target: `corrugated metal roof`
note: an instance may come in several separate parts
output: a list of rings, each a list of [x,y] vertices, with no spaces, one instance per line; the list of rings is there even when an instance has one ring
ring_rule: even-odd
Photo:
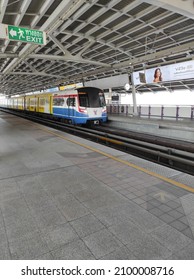
[[[2,10],[0,15],[1,23],[46,31],[47,35],[47,42],[45,46],[39,45],[33,47],[25,43],[0,39],[0,92],[11,95],[54,86],[63,83],[69,83],[83,79],[88,80],[103,76],[108,76],[124,72],[131,73],[131,61],[134,70],[143,69],[145,61],[148,66],[159,64],[163,65],[194,58],[194,38],[193,34],[194,20],[175,10],[170,12],[167,8],[149,4],[142,0],[94,0],[90,1],[80,0],[21,0],[17,1],[8,0],[5,10]],[[157,57],[161,50],[166,50],[185,45],[184,50],[176,48],[176,52],[169,56]],[[194,88],[194,82],[189,80],[181,82],[181,86]],[[150,61],[147,61],[147,54],[155,54]],[[180,83],[174,82],[174,87],[180,87]],[[186,45],[193,41],[193,47],[189,46]],[[120,62],[126,62],[124,66],[120,66]],[[24,74],[28,71],[32,76]],[[141,61],[137,60],[140,56]],[[168,83],[164,86],[168,87]]]

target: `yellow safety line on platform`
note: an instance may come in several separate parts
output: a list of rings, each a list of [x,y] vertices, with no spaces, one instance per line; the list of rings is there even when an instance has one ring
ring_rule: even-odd
[[[49,133],[61,138],[65,140],[81,146],[98,153],[103,155],[116,161],[122,163],[138,170],[162,180],[178,187],[186,190],[190,192],[194,193],[194,188],[191,187],[173,180],[165,177],[161,175],[141,167],[134,164],[121,159],[104,152],[94,148],[71,139],[69,139],[52,131],[45,129],[44,129],[41,127],[41,129]],[[39,127],[40,129],[40,126],[38,126]]]

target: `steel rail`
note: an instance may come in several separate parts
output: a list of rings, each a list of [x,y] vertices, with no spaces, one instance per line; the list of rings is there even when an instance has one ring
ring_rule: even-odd
[[[0,110],[22,117],[41,124],[73,134],[77,136],[82,137],[88,140],[92,140],[110,147],[121,150],[125,152],[144,159],[178,170],[189,174],[194,175],[194,154],[192,153],[166,147],[156,144],[149,143],[142,139],[142,141],[138,140],[131,139],[111,133],[107,133],[89,128],[81,127],[68,124],[61,123],[54,120],[47,119],[37,116],[32,115],[28,113],[21,113],[21,111],[16,112],[15,110],[1,109]]]

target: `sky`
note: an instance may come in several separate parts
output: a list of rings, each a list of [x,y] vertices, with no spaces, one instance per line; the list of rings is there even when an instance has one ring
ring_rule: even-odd
[[[137,93],[136,95],[137,101],[137,105],[194,105],[194,91],[184,90],[176,90],[178,91],[169,92],[165,91],[159,92],[152,93],[154,92],[148,92],[141,94]],[[121,95],[121,104],[133,104],[132,95],[133,94],[128,94],[124,95]]]

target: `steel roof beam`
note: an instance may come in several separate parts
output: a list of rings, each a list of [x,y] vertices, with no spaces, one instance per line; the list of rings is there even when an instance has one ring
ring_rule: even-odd
[[[87,47],[86,46],[86,48],[87,48]]]
[[[31,3],[32,0],[28,1],[30,0],[25,0],[22,4],[20,10],[19,14],[18,12],[14,23],[15,26],[19,26],[24,16],[26,11]],[[6,40],[4,48],[2,50],[4,53],[6,49],[9,44],[10,41],[8,40]]]
[[[49,74],[42,72],[34,71],[36,72],[10,72],[10,75],[30,75],[39,76],[50,77],[63,78],[62,76]]]
[[[51,60],[59,61],[58,60],[62,61],[66,61],[82,63],[87,63],[99,66],[101,66],[109,68],[111,67],[111,65],[104,63],[103,63],[96,61],[85,59],[84,59],[80,56],[74,56],[67,54],[64,56],[52,55],[36,54],[32,54],[28,56],[30,57],[28,58],[32,58],[43,59],[50,61]]]
[[[49,7],[53,4],[54,0],[47,0],[43,3],[42,7],[41,7],[39,12],[36,16],[31,23],[31,27],[37,26],[36,25],[40,19],[44,16],[45,16],[45,14]]]
[[[126,61],[122,63],[120,63],[113,65],[113,68],[119,68],[137,64],[140,64],[144,62],[149,62],[155,59],[159,59],[163,57],[167,57],[173,55],[186,51],[190,50],[194,50],[194,46],[193,42],[189,42],[191,43],[186,43],[186,44],[164,50],[151,54],[146,54],[148,55],[138,57],[131,60]]]
[[[73,16],[70,16],[65,23],[63,23],[57,31],[59,33],[60,33],[65,29],[71,24],[73,23],[73,21],[78,19],[81,15],[87,11],[87,9],[91,7],[92,4],[92,6],[98,2],[98,0],[93,0],[90,2],[86,2],[86,4],[74,13]]]
[[[90,17],[87,20],[87,24],[92,23],[93,20],[100,16],[107,11],[107,8],[110,9],[117,3],[117,0],[115,0],[111,2],[106,6],[102,6],[104,7],[102,8]],[[109,43],[102,40],[98,40],[98,38],[94,38],[96,42],[98,42],[104,45],[108,45],[110,47],[114,49],[119,48],[114,45]],[[61,32],[65,31],[66,28],[71,24],[72,24],[72,19],[70,19],[57,31]],[[77,32],[82,29],[85,25],[85,21],[84,20],[82,25],[81,23],[73,32],[76,37]],[[137,1],[131,5],[130,3],[127,7],[129,7],[127,8],[136,6],[141,2],[138,0]],[[99,25],[101,26],[94,25],[94,27],[90,30],[90,33],[94,31],[92,29],[97,27],[98,29],[105,25],[103,24],[105,23],[101,24]],[[120,49],[118,50],[129,56],[130,56],[130,53],[123,51],[125,50]],[[89,33],[88,31],[85,36],[85,38],[90,37],[88,33]],[[118,17],[121,13],[119,11],[116,17],[114,17],[114,19]],[[77,16],[75,19],[78,18]]]
[[[139,40],[145,38],[153,33],[151,31],[150,33],[146,33],[142,34],[137,38],[133,39],[132,40],[127,42],[128,45],[129,44],[135,42],[137,40]],[[157,38],[157,42],[164,40],[166,38],[168,38],[168,36],[160,38]],[[140,47],[146,46],[146,44],[140,44],[142,45],[138,45],[138,46],[133,48],[134,50],[139,48]],[[123,43],[119,46],[123,47],[127,44],[126,43]],[[172,26],[174,25],[169,25],[165,27],[168,28],[171,26]],[[183,17],[182,22],[183,22],[187,19],[185,19]],[[159,45],[158,48],[155,48],[156,50],[161,48]],[[177,46],[178,45],[182,42],[180,41],[181,42],[177,42]],[[100,48],[100,46],[95,48],[97,50],[99,48]],[[177,34],[175,33],[172,35],[174,36]],[[180,20],[179,22],[175,21],[177,22],[175,23],[180,23]],[[153,40],[150,42],[153,43]],[[179,29],[178,32],[176,33],[179,33]],[[124,33],[123,35],[125,35]]]
[[[5,13],[9,0],[2,0],[0,4],[0,23],[4,21],[3,20]]]
[[[75,0],[72,4],[72,0],[63,0],[58,6],[53,13],[47,20],[40,29],[42,31],[47,31],[49,35],[49,33],[55,31],[57,27],[58,28],[65,18],[67,18],[85,2],[85,0]],[[18,59],[14,59],[6,68],[3,72],[4,74],[8,74],[24,59],[38,47],[36,46],[26,45],[21,51]]]
[[[117,29],[121,28],[120,23],[113,31],[117,32],[116,31],[115,29]],[[115,39],[119,38],[118,39],[122,36],[125,35],[127,38],[126,34],[120,34],[120,36],[118,35],[119,36]],[[102,44],[103,42],[101,40],[97,39],[98,42]],[[143,26],[147,25],[144,21],[142,24],[142,26],[145,25]],[[136,40],[130,40],[132,41],[136,41],[137,41],[137,43],[139,38],[134,39]],[[130,22],[126,21],[125,20],[126,24],[129,24],[129,23]],[[108,30],[106,35],[111,32],[109,31]],[[123,23],[122,23],[122,28],[125,24]],[[75,34],[80,36],[80,34],[77,33]],[[95,49],[100,48],[101,48],[101,46],[100,46]],[[155,31],[153,32],[156,32],[156,27],[155,29],[154,27]],[[109,45],[105,43],[105,44],[102,45]],[[129,36],[129,39],[133,39],[131,38]],[[118,45],[117,48],[113,48],[116,49],[118,49]],[[151,22],[148,24],[151,25]],[[84,35],[85,38],[87,36],[85,35]],[[90,36],[88,35],[88,37],[92,37]],[[111,40],[108,41],[111,42]],[[151,11],[150,9],[149,12]],[[83,37],[83,35],[81,36]],[[135,19],[136,21],[136,18]],[[101,25],[102,27],[102,24]],[[139,29],[139,26],[138,27]],[[101,36],[102,38],[102,35]],[[103,36],[104,38],[104,35]],[[75,44],[75,41],[74,42]]]
[[[78,33],[76,35],[82,38],[85,38],[86,36],[82,34]],[[162,39],[157,39],[157,41],[160,40],[164,40],[164,37],[160,38]],[[90,35],[89,38],[90,40],[94,40],[93,39],[95,38],[92,38]],[[146,35],[145,34],[141,36],[141,38],[142,38]],[[97,47],[95,49],[101,48],[101,46]],[[185,19],[182,20],[185,21]],[[169,27],[168,25],[167,29]],[[173,34],[176,35],[176,33]],[[140,38],[140,37],[138,38],[139,40]],[[139,46],[136,47],[139,48]],[[133,39],[132,41],[134,41]],[[142,44],[141,46],[143,46]],[[144,46],[146,46],[145,44]],[[97,55],[99,55],[98,53]],[[152,42],[153,44],[153,41]]]
[[[17,16],[15,20],[14,25],[19,26],[24,16],[26,11],[31,3],[32,0],[28,1],[30,0],[24,0],[24,1],[21,6],[20,11]]]
[[[44,16],[49,17],[45,15],[45,13],[52,4],[55,1],[53,0],[47,0],[47,2],[46,0],[40,9],[39,13],[37,14],[33,14],[31,15],[36,15],[34,19],[31,24],[31,28],[35,28],[38,21]],[[19,43],[18,46],[17,45],[14,49],[14,52],[16,52],[19,47],[20,47],[21,43]],[[27,15],[27,13],[24,14]]]

